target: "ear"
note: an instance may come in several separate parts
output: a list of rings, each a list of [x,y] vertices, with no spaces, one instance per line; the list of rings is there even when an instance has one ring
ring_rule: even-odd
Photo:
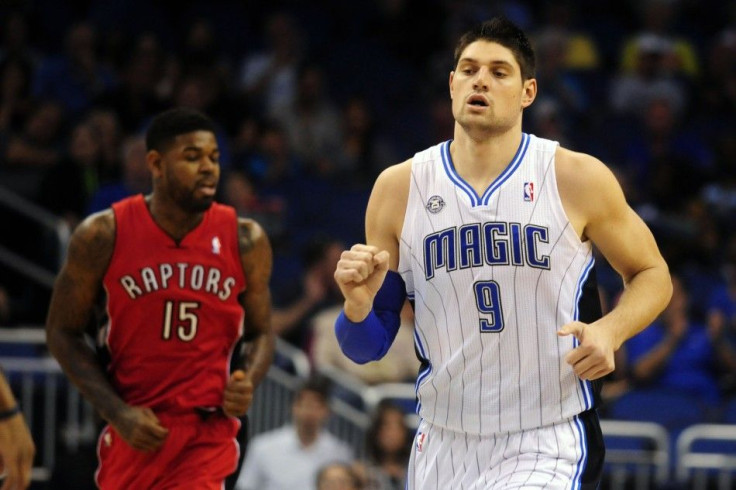
[[[450,98],[453,99],[453,85],[454,75],[454,71],[451,71],[449,75],[449,79],[448,84],[450,92]]]
[[[529,107],[535,99],[537,94],[537,83],[536,79],[532,78],[527,80],[523,83],[523,92],[521,100],[522,109]]]
[[[157,178],[161,176],[163,172],[162,167],[162,155],[157,150],[153,149],[147,152],[146,157],[146,163],[154,178]]]

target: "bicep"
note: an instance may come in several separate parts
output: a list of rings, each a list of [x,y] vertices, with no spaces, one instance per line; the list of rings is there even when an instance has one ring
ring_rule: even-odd
[[[663,260],[650,229],[627,203],[622,189],[613,173],[604,164],[594,159],[589,158],[576,161],[568,167],[566,194],[575,207],[574,215],[584,216],[584,236],[591,240],[615,270],[627,281],[640,271],[659,266]]]
[[[614,209],[609,210],[606,218],[592,223],[586,228],[586,233],[614,269],[627,281],[638,272],[656,266],[663,260],[659,251],[652,233],[641,217],[622,200],[614,205]]]
[[[69,331],[79,333],[86,327],[101,289],[103,277],[112,253],[114,231],[109,228],[109,224],[99,220],[82,223],[72,236],[69,244],[67,256],[54,285],[47,320],[47,329],[50,333],[54,331]]]
[[[409,192],[410,162],[405,162],[385,170],[379,177],[372,190],[366,211],[365,231],[366,235],[366,243],[387,251],[390,253],[389,266],[390,270],[397,270],[399,262],[399,240],[403,223]]]

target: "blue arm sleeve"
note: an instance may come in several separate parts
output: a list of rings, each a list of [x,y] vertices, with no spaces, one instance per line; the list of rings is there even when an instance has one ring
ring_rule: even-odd
[[[388,271],[387,275],[374,300],[373,308],[367,317],[361,322],[352,322],[341,312],[335,323],[335,331],[340,347],[345,355],[358,364],[364,364],[370,361],[377,360],[384,356],[393,342],[400,326],[400,312],[406,297],[406,291],[404,282],[400,275],[393,271]]]

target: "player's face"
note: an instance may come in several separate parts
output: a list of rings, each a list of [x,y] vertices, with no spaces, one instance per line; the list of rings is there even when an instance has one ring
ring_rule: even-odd
[[[457,123],[466,130],[477,128],[483,130],[505,129],[520,123],[522,110],[531,104],[536,94],[536,80],[532,79],[522,81],[521,69],[511,50],[494,42],[479,40],[468,45],[462,53],[455,69],[450,75],[449,81],[453,115]]]
[[[210,207],[214,199],[220,174],[219,151],[214,134],[208,131],[196,131],[177,136],[171,146],[161,155],[160,176],[163,189],[176,204],[188,212],[203,212]]]

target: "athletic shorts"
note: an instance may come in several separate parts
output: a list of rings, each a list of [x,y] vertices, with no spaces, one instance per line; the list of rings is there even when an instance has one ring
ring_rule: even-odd
[[[95,476],[96,483],[101,490],[193,489],[202,490],[222,490],[225,478],[236,470],[239,453],[239,448],[236,437],[240,424],[239,419],[224,416],[220,412],[204,417],[194,412],[181,415],[156,414],[162,425],[170,430],[162,446],[154,452],[143,452],[132,449],[109,424],[104,428],[98,440],[97,451],[99,464]]]
[[[483,490],[542,488],[550,490],[575,489],[596,489],[601,477],[605,452],[599,421],[595,410],[589,410],[568,420],[540,428],[515,432],[484,436],[454,432],[421,420],[416,434],[409,464],[407,489],[411,490],[446,489]]]

